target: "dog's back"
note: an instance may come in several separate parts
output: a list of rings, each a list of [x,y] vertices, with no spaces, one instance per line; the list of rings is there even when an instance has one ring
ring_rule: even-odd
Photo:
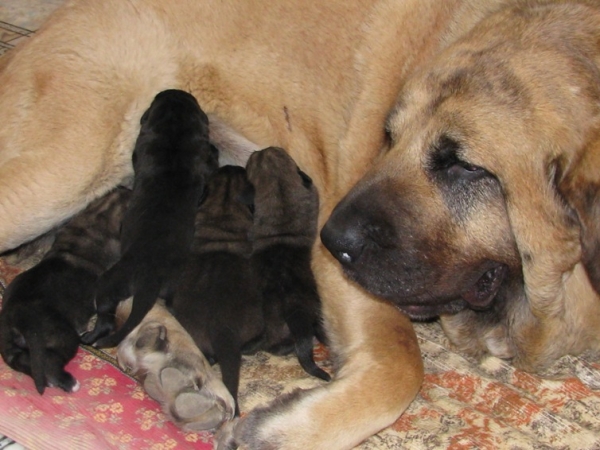
[[[132,157],[135,174],[132,199],[124,220],[121,234],[122,256],[120,261],[100,279],[97,296],[98,320],[95,329],[84,338],[85,343],[95,343],[100,347],[111,347],[117,344],[138,325],[154,304],[158,295],[167,296],[189,251],[193,239],[195,213],[207,179],[218,166],[218,153],[208,140],[208,119],[192,95],[178,90],[169,90],[159,93],[141,119],[141,129]],[[135,295],[130,316],[115,334],[104,337],[114,329],[113,316],[118,303],[131,295]]]
[[[196,343],[207,357],[220,363],[224,382],[236,401],[242,350],[245,344],[260,339],[263,332],[262,309],[256,286],[256,279],[249,260],[251,246],[247,237],[252,225],[252,211],[245,199],[253,191],[242,167],[226,166],[220,169],[209,182],[208,193],[196,216],[196,230],[192,253],[183,271],[178,288],[171,303],[175,316],[192,336]]]
[[[255,212],[251,237],[253,244],[253,263],[260,276],[260,287],[263,298],[265,319],[267,324],[266,349],[274,353],[281,354],[295,349],[302,367],[309,373],[325,380],[331,379],[328,374],[316,366],[312,357],[313,336],[317,335],[322,341],[324,337],[320,321],[320,300],[311,267],[311,250],[317,234],[318,194],[310,178],[298,168],[292,158],[280,148],[269,148],[252,154],[247,165],[248,176],[255,189]]]

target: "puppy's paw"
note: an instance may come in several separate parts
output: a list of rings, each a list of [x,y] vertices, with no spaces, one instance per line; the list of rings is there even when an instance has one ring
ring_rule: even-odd
[[[102,314],[98,314],[97,317],[94,328],[90,331],[84,333],[81,337],[81,342],[86,345],[92,345],[97,344],[97,341],[109,335],[114,330],[115,326],[114,322],[110,315]]]
[[[80,388],[80,383],[69,373],[63,370],[59,373],[55,375],[51,375],[47,376],[48,381],[47,382],[47,387],[57,387],[68,393],[77,392]]]

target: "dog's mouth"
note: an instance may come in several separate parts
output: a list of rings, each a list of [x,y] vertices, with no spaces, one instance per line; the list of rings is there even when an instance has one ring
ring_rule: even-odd
[[[507,266],[503,264],[497,264],[496,266],[486,271],[477,281],[474,285],[461,295],[462,299],[467,302],[470,307],[475,310],[481,310],[489,307],[496,295],[507,273]]]
[[[456,299],[434,304],[428,304],[424,303],[414,304],[397,304],[398,308],[408,315],[412,320],[431,320],[443,314],[455,314],[465,309],[469,308],[478,311],[484,310],[490,307],[499,290],[508,272],[507,265],[498,263],[491,268],[484,272],[470,288],[465,291]]]

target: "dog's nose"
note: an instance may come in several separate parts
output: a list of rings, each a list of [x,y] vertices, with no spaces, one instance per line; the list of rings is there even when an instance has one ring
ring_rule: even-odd
[[[344,265],[350,265],[357,262],[363,252],[365,240],[362,231],[362,227],[355,223],[349,223],[343,220],[340,220],[333,214],[321,231],[320,237],[324,245],[332,254],[337,259]]]

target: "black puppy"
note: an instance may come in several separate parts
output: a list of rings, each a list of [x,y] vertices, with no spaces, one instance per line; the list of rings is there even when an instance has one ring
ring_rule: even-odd
[[[248,177],[255,189],[254,206],[254,222],[251,234],[253,249],[252,262],[256,271],[260,274],[260,288],[264,304],[264,312],[267,332],[265,345],[267,351],[277,354],[285,354],[295,349],[301,366],[311,375],[329,381],[331,377],[316,365],[313,358],[313,337],[317,336],[322,342],[324,338],[321,324],[320,299],[311,267],[311,250],[317,235],[317,221],[319,206],[318,193],[310,178],[300,170],[291,157],[283,149],[273,147],[251,154],[246,167]]]
[[[64,370],[65,365],[75,356],[80,340],[79,335],[86,331],[88,323],[95,311],[94,306],[95,283],[99,275],[116,262],[120,254],[119,233],[120,225],[131,194],[129,190],[120,188],[93,202],[82,212],[57,231],[53,245],[38,265],[17,276],[6,290],[0,315],[0,353],[5,362],[13,369],[31,376],[39,393],[43,394],[46,386],[56,386],[68,392],[76,391],[79,385],[72,375]]]
[[[179,286],[172,301],[172,308],[175,316],[192,337],[201,350],[212,363],[219,361],[224,383],[236,402],[236,415],[239,415],[237,396],[242,352],[260,342],[264,331],[261,302],[257,289],[256,278],[250,264],[251,245],[248,239],[248,233],[252,225],[251,198],[253,189],[247,179],[244,168],[235,166],[223,166],[208,183],[207,195],[199,209],[196,218],[196,230],[192,253],[183,271]]]
[[[122,257],[99,281],[96,297],[97,321],[94,330],[81,339],[87,344],[95,343],[99,347],[111,347],[116,345],[139,324],[159,296],[166,297],[173,288],[182,265],[188,255],[194,232],[194,217],[207,179],[218,166],[218,152],[208,141],[208,119],[192,95],[181,90],[168,90],[159,93],[141,119],[141,129],[133,154],[133,163],[135,175],[131,202],[123,221],[121,237]],[[114,315],[119,302],[134,295],[131,314],[121,328],[113,334],[106,336],[115,329]]]

